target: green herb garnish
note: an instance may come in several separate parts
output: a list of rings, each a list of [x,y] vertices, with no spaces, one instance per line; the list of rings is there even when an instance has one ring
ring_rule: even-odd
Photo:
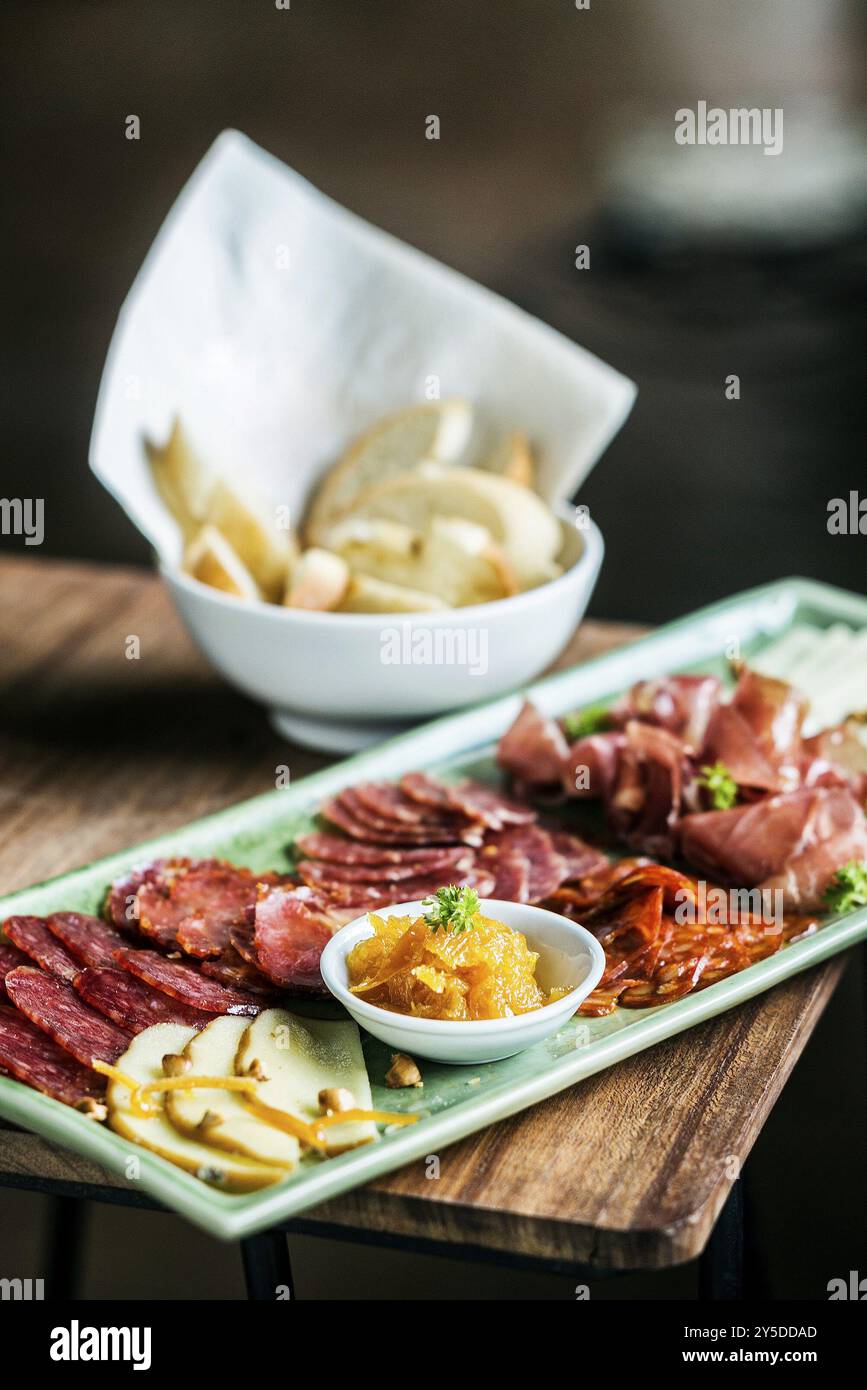
[[[610,726],[610,716],[607,707],[600,705],[595,705],[566,715],[563,720],[564,731],[571,740],[577,740],[599,732],[607,730]]]
[[[701,768],[701,775],[698,779],[699,784],[707,789],[710,795],[711,804],[715,810],[726,810],[731,808],[735,805],[738,794],[738,784],[724,763],[719,761],[711,765],[707,765]]]
[[[426,909],[424,919],[434,933],[442,926],[448,931],[459,932],[466,930],[473,925],[473,919],[479,910],[479,902],[478,893],[472,888],[452,885],[437,889],[435,894],[423,900],[422,907]]]
[[[824,900],[829,910],[842,914],[857,907],[867,906],[867,861],[852,860],[837,870],[824,895]]]

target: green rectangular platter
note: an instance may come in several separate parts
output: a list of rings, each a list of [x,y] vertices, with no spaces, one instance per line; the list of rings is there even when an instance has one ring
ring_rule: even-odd
[[[515,1057],[483,1066],[455,1067],[425,1063],[423,1090],[397,1093],[383,1087],[389,1058],[386,1048],[367,1036],[363,1040],[376,1105],[419,1113],[417,1124],[383,1134],[377,1142],[324,1162],[306,1162],[282,1183],[254,1194],[224,1194],[70,1109],[10,1079],[0,1078],[0,1116],[126,1177],[134,1153],[142,1190],[219,1239],[237,1239],[270,1227],[358,1185],[444,1147],[671,1036],[732,1007],[847,948],[867,936],[867,908],[830,920],[818,933],[741,972],[674,1003],[643,1011],[618,1010],[602,1019],[573,1018],[554,1037]],[[638,679],[680,671],[724,672],[723,654],[736,642],[747,660],[798,622],[825,628],[838,621],[860,628],[867,625],[867,598],[806,580],[792,578],[743,593],[660,628],[647,637],[537,683],[525,690],[429,723],[291,785],[247,801],[128,850],[0,900],[0,922],[13,913],[45,914],[60,909],[98,912],[108,882],[126,868],[160,854],[216,855],[259,869],[287,867],[292,838],[310,825],[324,796],[365,778],[394,778],[413,768],[493,778],[495,746],[527,694],[551,716],[616,696]]]

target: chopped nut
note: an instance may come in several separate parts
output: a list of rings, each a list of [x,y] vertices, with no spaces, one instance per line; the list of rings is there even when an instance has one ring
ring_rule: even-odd
[[[190,1060],[181,1054],[165,1054],[162,1060],[163,1072],[166,1077],[177,1077],[182,1075],[189,1071],[191,1066]]]
[[[331,1087],[320,1090],[318,1097],[318,1103],[323,1114],[347,1111],[356,1108],[356,1103],[353,1095],[347,1088],[339,1087]]]
[[[251,1078],[259,1082],[266,1082],[269,1078],[262,1065],[260,1059],[254,1058],[247,1070],[247,1075]]]
[[[107,1118],[108,1112],[107,1106],[102,1102],[90,1097],[86,1097],[77,1106],[78,1111],[89,1118],[101,1123]]]
[[[221,1123],[221,1118],[219,1114],[207,1109],[196,1127],[199,1131],[205,1131],[214,1127]]]
[[[393,1089],[408,1087],[423,1087],[423,1081],[418,1066],[414,1060],[406,1054],[399,1053],[392,1055],[392,1064],[385,1078],[386,1086]]]

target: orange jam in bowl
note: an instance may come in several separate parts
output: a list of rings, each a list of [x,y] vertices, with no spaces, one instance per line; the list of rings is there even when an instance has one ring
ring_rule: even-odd
[[[436,929],[423,917],[380,917],[372,913],[368,915],[375,934],[357,944],[346,958],[350,989],[359,998],[393,1012],[429,1019],[464,1021],[504,1018],[538,1009],[567,991],[559,990],[545,995],[534,977],[538,955],[529,948],[524,934],[477,912],[463,930]]]

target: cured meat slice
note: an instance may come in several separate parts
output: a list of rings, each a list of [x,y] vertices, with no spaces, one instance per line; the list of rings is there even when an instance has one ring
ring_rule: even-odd
[[[624,733],[617,731],[586,735],[574,743],[570,750],[564,782],[564,788],[568,796],[584,799],[601,799],[607,802],[617,778],[621,757],[627,741]]]
[[[489,895],[494,887],[495,875],[486,869],[473,869],[458,874],[451,868],[439,874],[402,880],[393,885],[382,883],[369,884],[361,882],[345,883],[334,882],[318,889],[330,909],[355,909],[355,915],[365,910],[372,910],[400,901],[413,901],[433,894],[438,888],[448,885],[475,888],[481,897]]]
[[[609,861],[605,854],[569,832],[552,830],[549,833],[554,850],[563,858],[566,872],[563,882],[569,882],[582,879],[589,875],[607,868]]]
[[[400,786],[390,783],[360,783],[351,789],[359,801],[370,814],[386,822],[395,821],[398,828],[422,829],[437,828],[449,830],[462,824],[465,818],[461,812],[447,802],[441,808],[418,802],[404,792]]]
[[[116,952],[116,960],[123,968],[154,988],[195,1009],[215,1014],[229,1014],[253,1017],[263,1008],[262,1001],[245,991],[229,988],[202,975],[198,969],[189,964],[168,959],[151,950],[124,948]]]
[[[304,882],[313,887],[344,883],[397,883],[404,879],[451,873],[458,874],[471,868],[474,862],[474,853],[471,848],[444,849],[439,855],[433,855],[422,861],[412,858],[396,863],[381,865],[343,865],[313,861],[302,861],[297,866],[297,872]]]
[[[633,719],[659,726],[678,736],[694,753],[701,747],[709,721],[720,701],[722,687],[717,677],[696,675],[674,675],[640,681],[610,711],[612,722],[624,725]]]
[[[29,959],[27,964],[35,962],[45,970],[59,979],[71,984],[81,968],[80,964],[50,932],[44,919],[33,916],[12,916],[4,924],[4,931],[9,938]]]
[[[334,923],[326,900],[311,887],[274,887],[259,896],[255,910],[254,943],[256,958],[263,973],[277,985],[300,992],[321,994],[327,993],[318,967],[321,953],[331,936]]]
[[[108,909],[112,922],[127,929],[134,923],[140,932],[163,948],[178,946],[188,954],[201,958],[218,957],[229,941],[232,928],[244,918],[245,908],[255,902],[258,881],[276,882],[278,875],[266,874],[258,877],[248,870],[217,860],[159,860],[114,884],[109,896]]]
[[[701,766],[722,762],[735,781],[740,786],[765,791],[777,792],[787,790],[786,782],[777,767],[768,760],[752,728],[733,703],[718,707],[711,719],[700,755]]]
[[[504,770],[529,786],[560,786],[569,755],[569,743],[557,722],[542,715],[531,702],[525,701],[515,721],[500,740],[496,760]]]
[[[188,1027],[203,1028],[215,1016],[193,1008],[146,984],[135,976],[116,966],[110,967],[87,967],[81,970],[75,982],[75,989],[86,1004],[118,1025],[136,1035],[155,1023],[174,1023]]]
[[[670,855],[673,851],[680,811],[686,750],[680,738],[663,728],[633,720],[626,725],[626,744],[620,757],[616,781],[607,808],[610,823],[625,842],[650,854]]]
[[[13,970],[20,966],[29,964],[31,959],[11,943],[0,940],[0,1001],[5,997],[5,977]]]
[[[455,783],[445,783],[425,773],[411,773],[401,779],[401,786],[408,796],[422,804],[440,811],[463,815],[469,822],[479,822],[487,828],[497,830],[509,824],[528,824],[536,820],[536,812],[530,807],[521,804],[486,784],[468,779]]]
[[[785,872],[793,860],[814,846],[828,845],[830,861],[840,855],[829,874],[852,857],[852,845],[864,845],[864,854],[855,854],[856,859],[867,854],[867,820],[849,789],[842,787],[820,787],[801,789],[723,811],[695,813],[681,820],[681,850],[688,863],[716,878],[752,887]],[[809,872],[819,861],[813,858],[806,866]]]
[[[797,786],[799,778],[799,764],[802,754],[801,726],[807,710],[807,701],[795,688],[784,681],[760,674],[747,668],[741,674],[731,704],[752,730],[763,754],[778,771],[789,789]]]
[[[106,1087],[105,1079],[79,1063],[19,1011],[5,1004],[0,1004],[0,1068],[19,1081],[46,1095],[73,1107],[84,1108],[97,1101],[104,1095]]]
[[[242,956],[234,946],[229,945],[219,959],[203,962],[201,968],[203,974],[233,989],[245,991],[269,1000],[275,998],[277,993],[274,985],[260,972],[256,965]]]
[[[468,818],[480,821],[489,829],[496,830],[513,825],[530,825],[537,819],[537,812],[532,808],[518,802],[493,788],[482,783],[468,780],[447,787],[447,792],[450,802]]]
[[[405,842],[424,846],[438,844],[453,844],[459,841],[472,844],[480,844],[484,833],[480,826],[457,814],[416,824],[404,823],[377,815],[366,805],[356,788],[348,788],[339,794],[337,801],[355,820],[371,828],[369,838],[376,839],[381,835],[406,837]]]
[[[300,851],[310,859],[349,866],[417,865],[423,872],[425,864],[434,864],[435,868],[444,856],[453,855],[459,858],[467,852],[463,846],[403,847],[390,847],[379,844],[368,843],[319,832],[312,832],[298,837],[296,844]]]
[[[70,985],[39,969],[22,966],[8,975],[5,982],[7,993],[21,1013],[86,1067],[97,1059],[112,1064],[127,1050],[132,1033],[111,1022],[84,1003]]]
[[[501,834],[495,841],[501,852],[519,851],[527,860],[528,868],[527,901],[536,902],[547,897],[558,888],[566,876],[566,861],[555,849],[550,834],[539,826],[516,827]]]
[[[97,917],[75,912],[64,912],[50,915],[46,920],[46,925],[50,931],[82,965],[96,968],[114,966],[114,951],[129,944],[128,940],[112,927]]]
[[[528,858],[518,846],[504,846],[492,844],[485,847],[481,853],[481,861],[494,875],[495,880],[491,895],[494,899],[518,902],[528,902],[530,875],[530,862]]]
[[[346,792],[339,797],[329,798],[321,807],[321,814],[353,839],[381,845],[422,848],[434,845],[453,845],[459,837],[454,832],[413,832],[408,827],[403,830],[394,829],[394,825],[384,828],[372,824],[370,818],[362,819],[356,814]],[[481,831],[474,835],[475,844],[481,841]]]

